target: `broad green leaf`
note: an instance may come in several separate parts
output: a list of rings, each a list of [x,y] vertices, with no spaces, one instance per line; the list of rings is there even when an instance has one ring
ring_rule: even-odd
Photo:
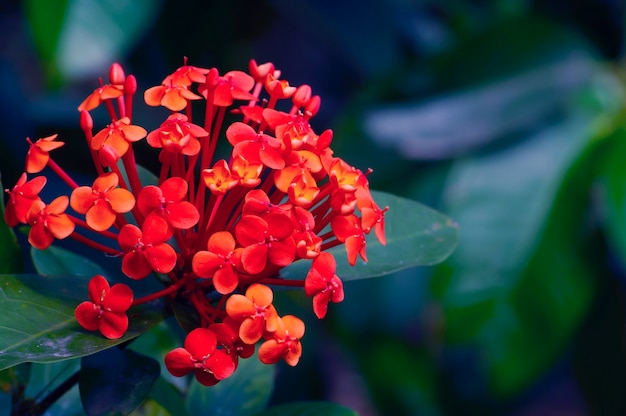
[[[303,401],[305,402],[297,402],[274,406],[260,413],[258,413],[254,416],[316,416],[320,415],[329,416],[357,416],[356,412],[344,406],[335,403],[329,402]]]
[[[4,199],[0,197],[0,274],[5,273],[14,273],[22,271],[22,253],[16,237],[11,228],[10,229],[4,220],[4,212],[5,208],[4,203]],[[0,190],[4,189],[0,180]]]
[[[46,250],[41,250],[31,247],[31,257],[36,270],[43,275],[62,275],[73,274],[83,276],[91,277],[97,274],[106,276],[106,272],[99,265],[84,257],[65,249],[54,246],[49,246]]]
[[[153,384],[159,376],[160,370],[159,363],[154,359],[128,349],[111,348],[107,350],[82,358],[79,382],[79,387],[82,403],[86,413],[91,415],[118,414],[127,415],[137,408],[147,397]]]
[[[164,318],[163,304],[157,301],[133,307],[129,311],[130,325],[128,331],[122,338],[115,340],[106,339],[97,332],[87,332],[80,327],[74,318],[74,310],[79,303],[87,299],[87,284],[90,277],[78,276],[0,275],[0,308],[3,312],[0,316],[0,370],[25,362],[52,362],[85,356],[114,346],[134,338],[145,332]]]
[[[190,414],[205,414],[209,408],[213,415],[253,415],[265,408],[273,390],[274,372],[274,366],[261,363],[256,355],[246,359],[240,359],[237,369],[233,375],[227,379],[220,381],[217,385],[210,387],[204,386],[194,380],[189,388],[187,404],[187,409]]]
[[[452,253],[456,246],[458,237],[458,226],[454,221],[442,214],[417,202],[385,193],[373,191],[372,195],[380,207],[390,206],[385,218],[386,247],[379,243],[372,231],[367,240],[367,264],[359,260],[353,268],[349,265],[343,245],[331,249],[337,262],[337,275],[345,281],[382,276],[411,267],[433,265],[443,261]],[[289,279],[304,279],[310,267],[310,261],[299,261],[281,270],[281,277]]]

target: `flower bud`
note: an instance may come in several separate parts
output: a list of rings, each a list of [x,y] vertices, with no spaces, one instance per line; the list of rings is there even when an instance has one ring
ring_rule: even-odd
[[[297,88],[292,98],[293,104],[298,107],[305,107],[311,98],[312,91],[310,85],[304,84]]]
[[[124,84],[125,78],[125,76],[124,71],[119,63],[113,63],[110,68],[109,71],[109,77],[111,84],[116,85],[120,85]]]

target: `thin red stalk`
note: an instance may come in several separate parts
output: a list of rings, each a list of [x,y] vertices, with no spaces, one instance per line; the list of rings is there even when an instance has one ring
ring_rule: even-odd
[[[112,99],[108,99],[106,100],[105,101],[105,105],[108,112],[111,120],[114,121],[118,120],[113,104]]]
[[[133,301],[132,306],[134,306],[149,302],[156,299],[169,295],[176,292],[180,288],[180,284],[172,284],[166,288],[148,295],[138,298]]]
[[[112,232],[106,230],[104,231],[96,231],[91,228],[86,222],[79,218],[72,216],[70,216],[71,219],[76,225],[81,227],[92,232],[95,232],[104,237],[117,241],[118,235]]]
[[[304,287],[305,281],[303,280],[291,280],[276,278],[263,278],[258,281],[264,284],[280,286],[297,287]]]
[[[118,107],[120,116],[120,118],[126,117],[127,115],[125,103],[123,94],[122,96],[118,97],[117,100]]]
[[[322,244],[321,249],[323,251],[329,250],[329,249],[342,244],[342,242],[337,239],[333,240],[331,240],[326,242]]]
[[[73,189],[75,189],[79,187],[79,185],[51,158],[49,158],[48,163],[48,167],[49,167],[69,186]]]
[[[69,237],[85,245],[97,250],[113,256],[118,256],[124,254],[119,250],[115,249],[96,242],[90,239],[75,232],[73,232]]]

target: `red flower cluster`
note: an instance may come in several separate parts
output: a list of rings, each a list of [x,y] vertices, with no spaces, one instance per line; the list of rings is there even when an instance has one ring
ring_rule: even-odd
[[[168,353],[164,362],[172,374],[180,376],[193,372],[200,383],[211,386],[235,372],[239,358],[249,358],[259,341],[258,358],[270,365],[282,359],[295,366],[300,358],[305,324],[293,315],[279,315],[273,304],[272,286],[300,286],[313,301],[313,310],[319,319],[326,315],[329,303],[344,300],[342,280],[337,276],[335,258],[325,250],[343,243],[351,266],[360,257],[367,262],[365,237],[371,230],[384,245],[384,212],[373,200],[365,174],[334,155],[331,149],[332,130],[316,133],[309,124],[321,104],[308,85],[293,88],[270,63],[259,65],[251,60],[248,73],[233,70],[222,75],[216,70],[185,65],[143,94],[149,106],[162,106],[172,111],[165,121],[151,132],[132,124],[132,108],[137,86],[134,76],[126,76],[120,65],[112,64],[108,84],[102,84],[79,105],[81,126],[98,175],[91,185],[78,185],[50,156],[50,152],[62,146],[55,135],[31,142],[24,173],[9,194],[4,220],[11,226],[30,224],[29,242],[36,248],[45,250],[55,239],[72,238],[109,255],[121,257],[121,272],[135,281],[156,273],[165,288],[135,301],[128,285],[110,285],[103,276],[94,276],[89,285],[89,300],[76,307],[76,319],[85,330],[98,330],[108,338],[121,338],[128,328],[127,310],[130,306],[161,298],[171,302],[185,302],[197,312],[197,327],[188,334],[183,346]],[[160,172],[153,184],[140,177],[135,161],[133,144],[145,138],[149,146],[159,150]],[[38,195],[46,184],[46,176],[26,177],[41,172],[46,167],[63,179],[72,192],[45,204]],[[280,270],[296,261],[311,261],[310,272],[300,280],[280,279]],[[112,123],[96,132],[89,111],[104,106]],[[223,131],[232,151],[223,159],[216,159],[217,143]],[[224,128],[225,116],[229,112],[239,119]],[[195,114],[197,102],[205,103],[200,117]],[[97,242],[88,236],[98,233],[106,243]]]

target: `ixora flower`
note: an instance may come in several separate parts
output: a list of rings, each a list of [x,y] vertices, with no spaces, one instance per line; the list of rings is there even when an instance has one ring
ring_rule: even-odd
[[[154,275],[163,287],[155,292],[136,299],[130,287],[120,283],[110,286],[106,278],[98,274],[89,281],[87,299],[75,308],[76,321],[86,331],[99,331],[105,338],[121,339],[129,327],[129,307],[160,299],[174,307],[179,302],[194,313],[183,323],[188,333],[183,345],[165,355],[165,366],[175,377],[193,373],[200,383],[209,387],[233,375],[240,360],[253,356],[258,343],[257,358],[267,365],[283,360],[293,367],[301,358],[305,323],[294,315],[281,315],[274,305],[274,288],[281,286],[301,288],[312,301],[312,310],[320,320],[328,314],[329,304],[343,301],[344,289],[331,248],[343,245],[349,265],[367,259],[365,235],[371,232],[385,245],[384,216],[387,209],[378,206],[371,195],[366,174],[333,154],[331,129],[318,133],[310,125],[322,102],[309,85],[291,86],[270,63],[260,64],[250,61],[249,72],[231,71],[221,75],[217,69],[184,65],[142,95],[147,106],[162,106],[170,111],[164,120],[157,120],[149,129],[133,124],[132,110],[138,82],[118,64],[111,65],[109,85],[103,83],[79,105],[80,125],[97,176],[87,183],[79,184],[54,160],[54,152],[65,144],[55,135],[31,141],[23,175],[9,192],[5,220],[9,226],[30,225],[29,242],[42,251],[58,240],[69,238],[108,255],[108,261],[118,261],[120,273],[132,282]],[[140,174],[135,161],[135,144],[143,140],[159,153],[160,172]],[[40,196],[50,172],[66,183],[68,191],[47,204]],[[283,278],[280,271],[295,262],[308,263],[309,271],[293,281]],[[112,121],[97,131],[89,111],[105,111]],[[231,150],[223,158],[216,158],[219,139]]]

